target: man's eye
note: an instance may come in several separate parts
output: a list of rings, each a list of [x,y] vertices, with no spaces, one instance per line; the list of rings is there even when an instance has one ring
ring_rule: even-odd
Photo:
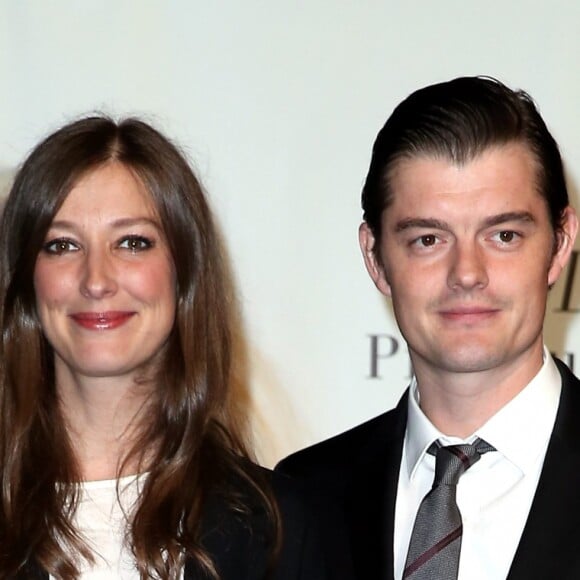
[[[417,244],[424,247],[429,247],[435,245],[437,242],[437,237],[434,235],[430,234],[419,237],[416,241],[416,245]]]
[[[119,241],[118,247],[123,249],[127,249],[134,253],[149,249],[154,245],[153,241],[145,237],[141,236],[128,236]]]
[[[78,246],[72,241],[68,239],[62,238],[49,241],[44,244],[43,249],[47,254],[61,255],[68,252],[73,252],[78,251]]]
[[[508,244],[516,240],[520,236],[516,232],[509,230],[504,230],[506,231],[501,231],[496,234],[495,235],[496,240],[504,244]]]

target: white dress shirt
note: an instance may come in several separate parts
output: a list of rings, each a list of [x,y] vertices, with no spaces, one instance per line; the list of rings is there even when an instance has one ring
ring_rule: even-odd
[[[487,453],[460,478],[457,490],[457,502],[463,519],[463,533],[458,580],[499,580],[507,576],[529,513],[541,471],[547,447],[555,421],[561,390],[561,377],[549,353],[544,348],[544,362],[540,371],[526,387],[470,437],[464,440],[445,436],[436,429],[419,407],[416,381],[411,382],[408,409],[408,422],[404,442],[395,511],[394,546],[395,580],[401,580],[414,521],[420,503],[431,488],[434,476],[435,457],[426,452],[431,443],[439,438],[444,445],[474,442],[475,437],[480,437],[495,447],[497,451]]]

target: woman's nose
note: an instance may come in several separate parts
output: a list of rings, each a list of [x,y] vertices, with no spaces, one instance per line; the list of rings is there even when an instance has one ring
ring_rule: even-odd
[[[114,266],[112,262],[112,257],[105,251],[89,251],[86,256],[83,266],[83,270],[80,285],[81,294],[87,297],[97,299],[102,298],[115,293],[117,289],[117,284]]]

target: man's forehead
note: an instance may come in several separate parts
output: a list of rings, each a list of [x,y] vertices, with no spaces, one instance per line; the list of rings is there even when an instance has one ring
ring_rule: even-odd
[[[450,147],[442,147],[438,149],[431,149],[419,150],[402,154],[392,161],[389,166],[388,175],[389,180],[403,170],[409,169],[419,171],[424,163],[437,163],[442,167],[446,166],[454,168],[459,171],[468,168],[489,155],[497,155],[508,162],[513,162],[514,157],[521,157],[537,167],[538,162],[537,157],[529,144],[521,140],[511,140],[504,143],[495,143],[481,147],[460,156],[453,154]]]
[[[527,145],[519,142],[510,143],[487,147],[464,162],[459,162],[445,155],[427,152],[404,156],[393,163],[386,177],[391,197],[389,206],[400,197],[399,201],[406,201],[407,197],[415,193],[432,193],[450,191],[466,192],[481,189],[483,193],[490,188],[503,188],[507,196],[513,187],[533,187],[539,194],[538,181],[538,163],[536,157]]]
[[[547,217],[548,209],[537,183],[537,163],[528,148],[517,143],[488,148],[463,165],[450,159],[439,156],[421,154],[399,160],[390,177],[390,187],[391,199],[381,218],[390,222],[420,218],[445,220],[449,217],[474,222],[488,220],[500,215],[517,212],[542,213]]]

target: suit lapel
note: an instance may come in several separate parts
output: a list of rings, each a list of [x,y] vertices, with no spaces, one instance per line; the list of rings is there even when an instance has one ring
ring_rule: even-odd
[[[556,361],[562,377],[562,392],[554,428],[549,444],[537,489],[525,527],[508,576],[508,580],[544,580],[548,578],[579,578],[578,549],[580,542],[580,528],[578,521],[580,508],[580,382],[560,361]],[[571,574],[574,569],[576,575]]]
[[[393,560],[394,517],[398,480],[407,415],[407,393],[405,393],[397,407],[383,418],[367,447],[362,452],[358,462],[358,467],[348,494],[346,510],[352,549],[354,567],[358,578],[366,578],[376,580],[393,580]]]

